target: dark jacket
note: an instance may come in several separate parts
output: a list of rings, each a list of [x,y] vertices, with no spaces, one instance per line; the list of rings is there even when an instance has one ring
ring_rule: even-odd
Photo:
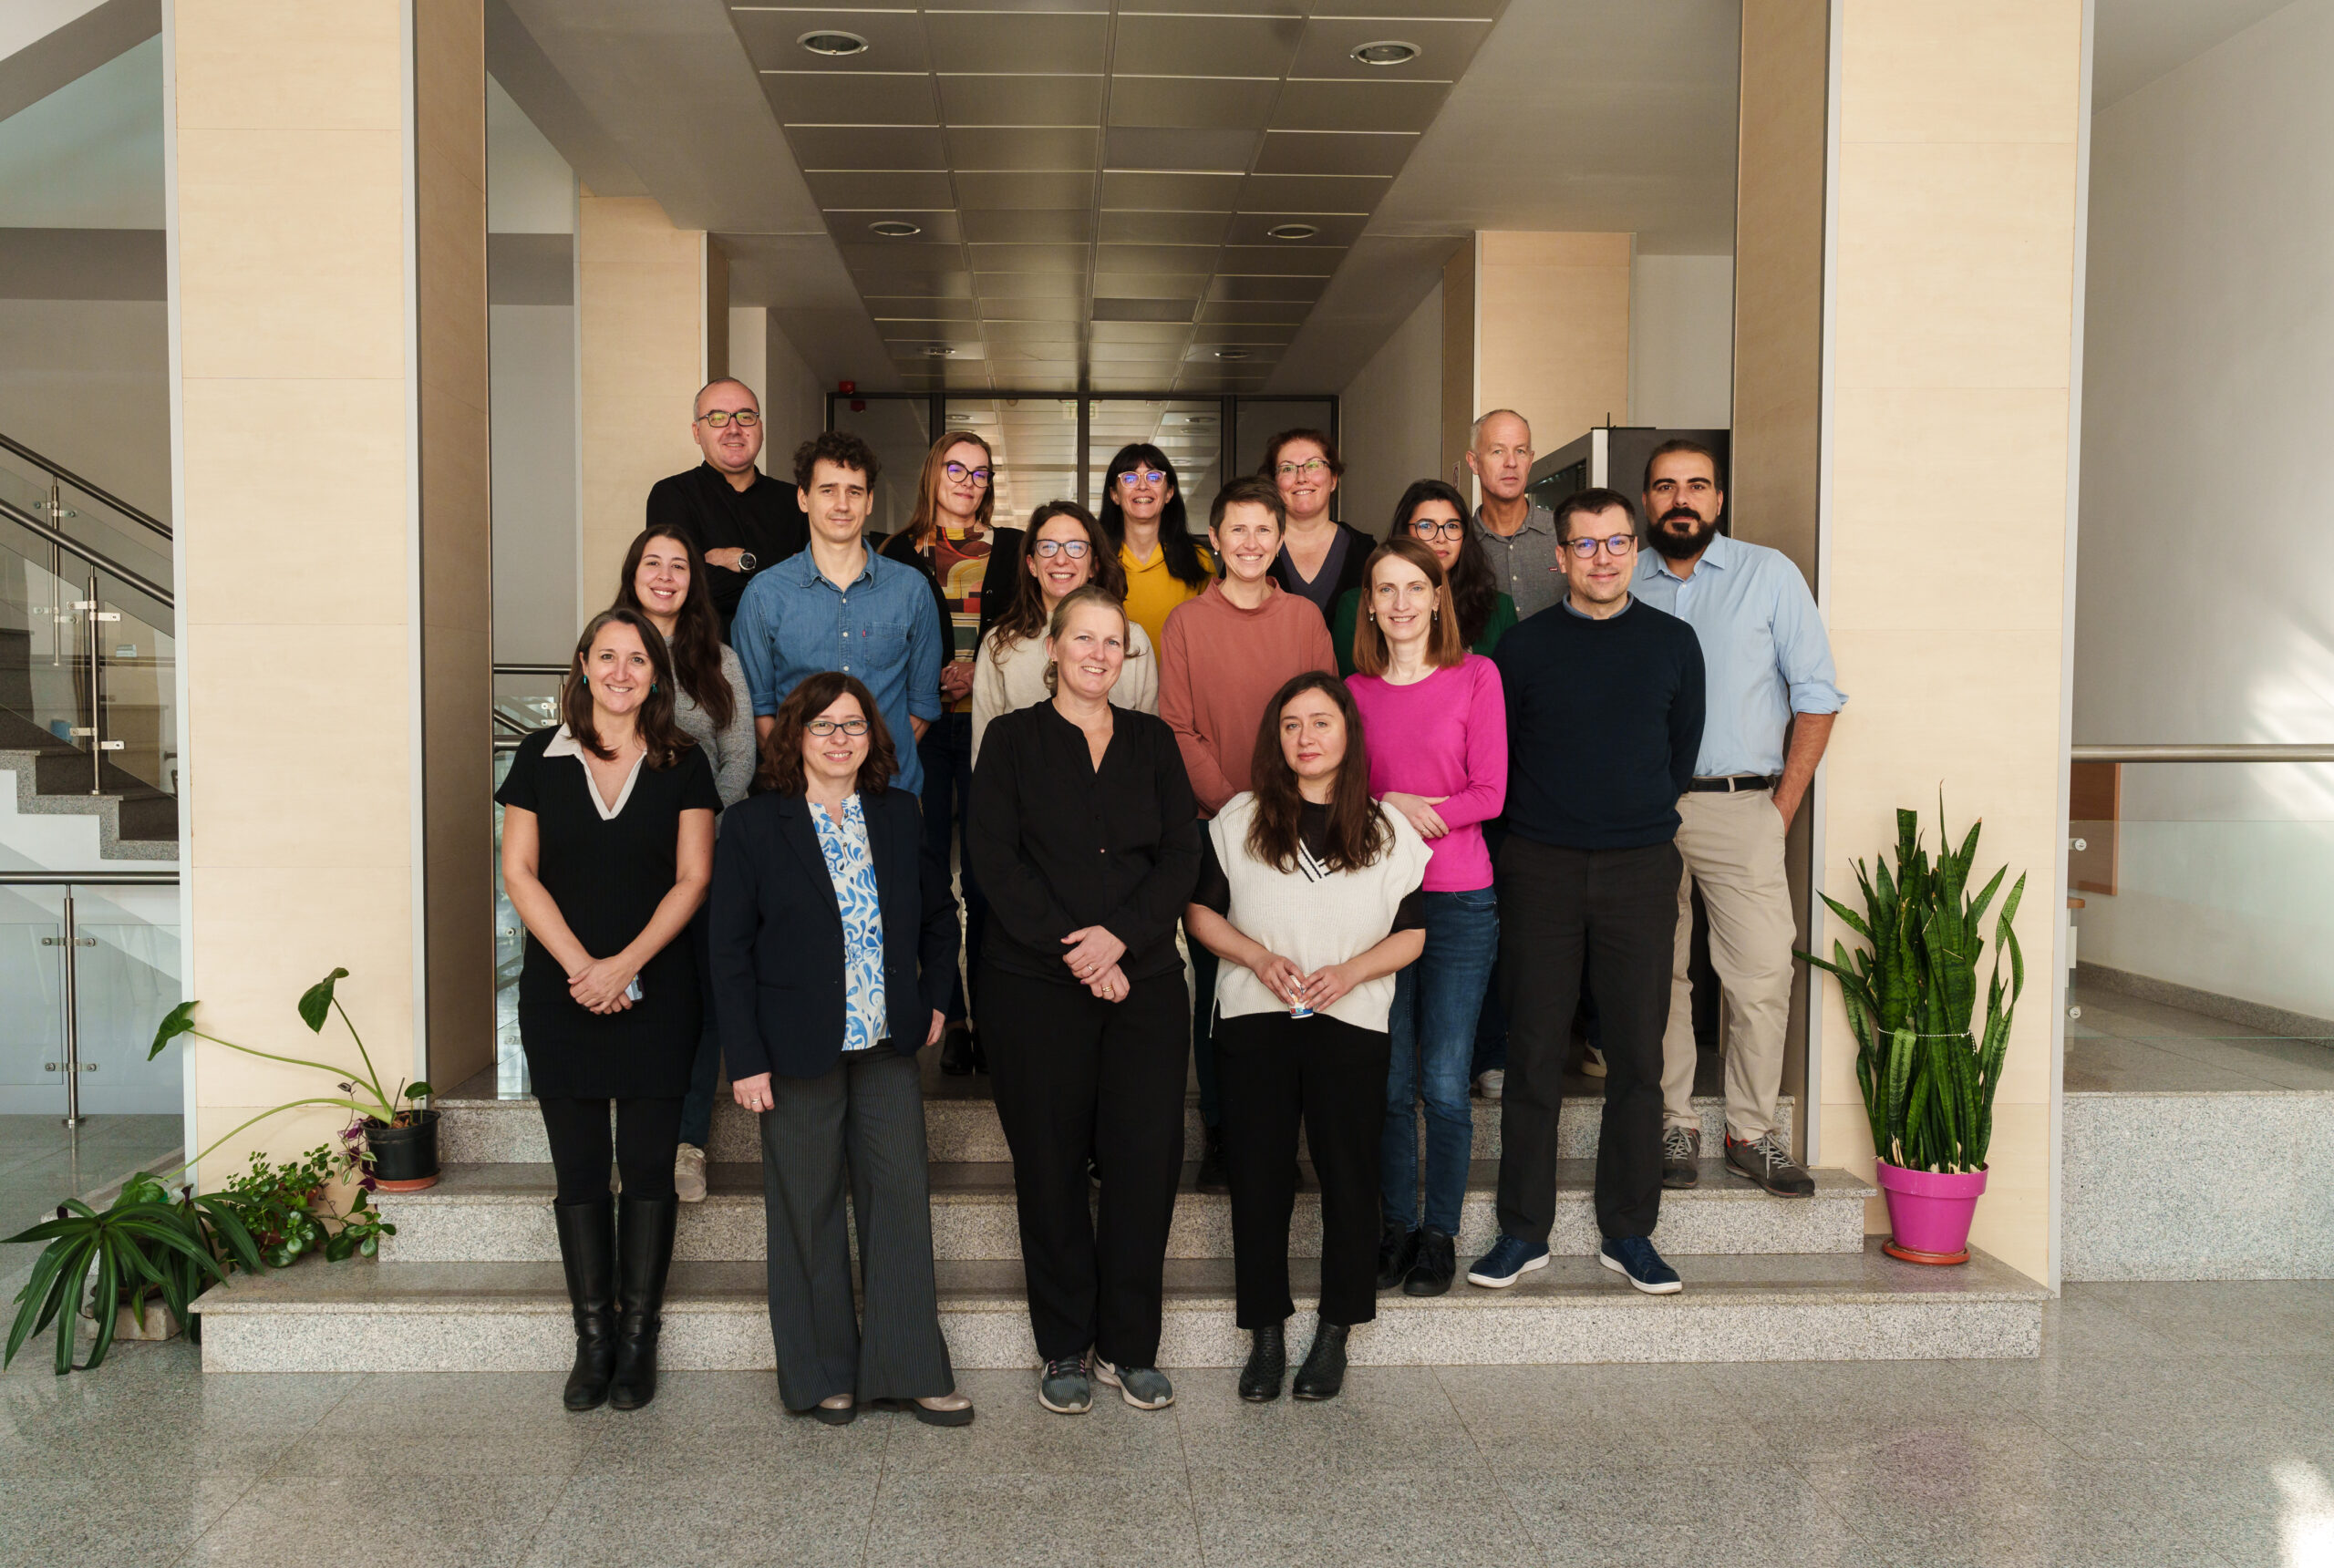
[[[714,1002],[724,1057],[732,1080],[766,1072],[796,1078],[819,1077],[834,1067],[845,1035],[845,972],[841,910],[804,798],[766,792],[723,812],[710,897],[710,966]],[[893,787],[862,800],[883,916],[889,1037],[893,1048],[911,1057],[924,1044],[933,1011],[945,1008],[955,971],[959,926],[947,869],[927,851],[916,797]]]
[[[1331,619],[1337,598],[1348,592],[1362,593],[1367,587],[1367,564],[1368,557],[1381,541],[1339,521],[1335,527],[1347,537],[1346,553],[1323,610],[1325,623]],[[1304,595],[1284,549],[1269,567],[1269,575],[1286,591]]]
[[[767,570],[808,546],[808,524],[793,484],[760,474],[745,492],[738,492],[708,463],[661,480],[648,491],[645,521],[649,528],[686,531],[703,551],[739,547],[757,556],[756,571]],[[709,567],[709,582],[725,637],[751,574],[725,568]]]
[[[1015,575],[1020,570],[1024,530],[991,528],[991,551],[984,572],[979,627],[979,639],[985,642],[997,616],[1007,608],[1017,585]],[[904,530],[883,540],[876,551],[887,559],[914,567],[925,578],[940,624],[943,652],[952,647],[953,633],[946,600],[929,552],[915,547],[909,532]]]

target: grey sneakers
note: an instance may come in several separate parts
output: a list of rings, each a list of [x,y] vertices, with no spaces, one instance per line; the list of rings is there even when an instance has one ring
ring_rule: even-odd
[[[677,1148],[674,1178],[676,1195],[682,1202],[700,1202],[707,1196],[706,1159],[705,1151],[697,1146],[683,1143]]]
[[[1774,1195],[1793,1198],[1812,1196],[1815,1183],[1806,1171],[1792,1161],[1785,1146],[1772,1132],[1749,1141],[1739,1141],[1730,1133],[1726,1140],[1725,1162],[1731,1172],[1754,1182]]]
[[[1172,1384],[1165,1375],[1153,1367],[1120,1367],[1097,1355],[1093,1359],[1094,1374],[1102,1383],[1118,1387],[1125,1403],[1138,1409],[1153,1410],[1172,1405],[1174,1398]]]
[[[1487,1100],[1501,1100],[1503,1096],[1505,1073],[1503,1068],[1489,1068],[1476,1076],[1474,1086],[1477,1096]]]
[[[1059,1414],[1083,1414],[1091,1409],[1092,1389],[1086,1354],[1048,1361],[1041,1369],[1038,1400],[1047,1410]]]
[[[1700,1147],[1700,1130],[1674,1124],[1665,1127],[1662,1147],[1662,1186],[1671,1190],[1689,1190],[1698,1186]]]

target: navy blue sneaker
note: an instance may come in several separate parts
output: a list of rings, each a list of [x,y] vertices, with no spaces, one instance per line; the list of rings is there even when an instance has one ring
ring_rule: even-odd
[[[1507,1288],[1516,1284],[1523,1274],[1547,1266],[1550,1253],[1544,1244],[1528,1243],[1503,1233],[1488,1252],[1475,1262],[1467,1274],[1470,1284],[1492,1288]]]
[[[1604,1267],[1624,1274],[1637,1290],[1650,1295],[1678,1294],[1683,1287],[1679,1274],[1664,1261],[1649,1241],[1642,1236],[1604,1240],[1598,1259]]]

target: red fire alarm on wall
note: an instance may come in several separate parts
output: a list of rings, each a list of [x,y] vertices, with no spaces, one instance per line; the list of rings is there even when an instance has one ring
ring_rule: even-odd
[[[855,393],[856,389],[855,380],[844,379],[838,382],[838,390],[839,394],[848,397]],[[864,399],[853,397],[849,406],[852,412],[862,413],[865,411],[866,406]]]

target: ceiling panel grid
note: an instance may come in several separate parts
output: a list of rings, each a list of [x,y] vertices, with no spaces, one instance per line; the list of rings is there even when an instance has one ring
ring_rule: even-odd
[[[883,5],[730,5],[733,26],[898,374],[909,390],[1141,390],[1208,394],[1260,389],[1507,3],[1501,0],[956,0]]]

